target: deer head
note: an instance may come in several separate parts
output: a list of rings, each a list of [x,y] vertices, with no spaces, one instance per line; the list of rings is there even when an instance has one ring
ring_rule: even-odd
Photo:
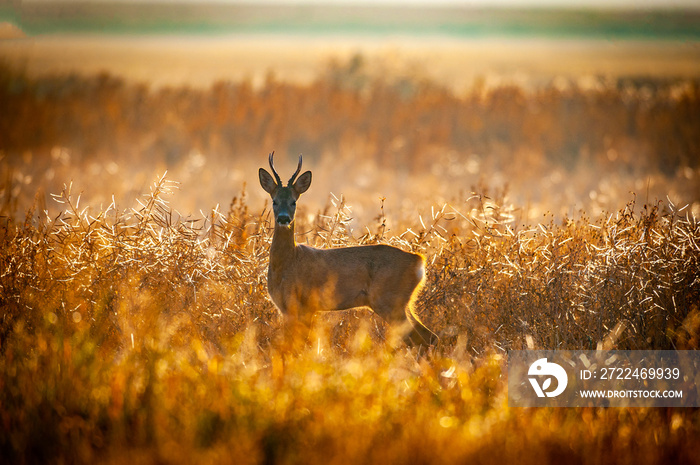
[[[294,219],[296,208],[296,202],[302,193],[306,192],[311,184],[312,176],[311,171],[306,171],[297,178],[302,166],[302,157],[300,154],[297,168],[295,172],[289,180],[285,187],[280,178],[273,165],[273,158],[274,152],[269,154],[269,164],[274,178],[263,168],[259,168],[259,178],[262,188],[269,193],[273,201],[273,211],[276,225],[288,228],[292,226]]]

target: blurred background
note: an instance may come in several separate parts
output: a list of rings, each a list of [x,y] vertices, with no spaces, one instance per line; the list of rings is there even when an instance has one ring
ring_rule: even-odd
[[[390,225],[409,224],[432,207],[448,202],[458,211],[474,193],[494,197],[507,204],[515,226],[539,221],[548,211],[559,219],[617,211],[636,195],[639,204],[668,200],[700,215],[700,4],[695,1],[517,1],[304,1],[32,0],[0,3],[0,164],[2,184],[2,216],[22,216],[31,205],[51,213],[58,208],[49,197],[71,181],[74,195],[82,193],[81,204],[100,211],[114,201],[119,211],[137,206],[136,201],[162,173],[181,184],[171,203],[184,216],[198,216],[220,205],[222,210],[245,189],[251,205],[262,207],[266,194],[258,187],[257,168],[266,165],[268,152],[275,151],[277,168],[283,178],[291,174],[301,153],[305,168],[314,171],[314,182],[303,203],[309,215],[327,205],[331,194],[345,197],[360,230],[380,213],[381,200]]]

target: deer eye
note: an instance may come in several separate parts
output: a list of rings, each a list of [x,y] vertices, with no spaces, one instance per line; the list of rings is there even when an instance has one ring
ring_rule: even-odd
[[[272,204],[274,205],[272,206],[276,206],[278,205],[278,201],[277,200],[273,200]]]
[[[296,206],[297,201],[296,203],[296,201],[292,201],[291,204],[292,206]]]

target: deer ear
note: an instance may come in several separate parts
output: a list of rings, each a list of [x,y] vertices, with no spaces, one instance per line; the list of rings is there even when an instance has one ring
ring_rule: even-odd
[[[294,183],[293,186],[294,191],[299,195],[307,191],[310,186],[312,179],[312,175],[311,171],[307,171],[300,175]]]
[[[262,188],[272,196],[278,187],[277,184],[270,174],[264,169],[260,167],[259,172],[259,177],[260,183]]]

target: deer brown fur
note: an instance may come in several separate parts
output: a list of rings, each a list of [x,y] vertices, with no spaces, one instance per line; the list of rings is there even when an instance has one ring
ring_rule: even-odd
[[[268,275],[268,291],[272,300],[282,313],[297,320],[308,321],[316,311],[344,310],[356,307],[368,307],[393,325],[399,325],[405,333],[404,340],[408,345],[424,345],[437,343],[437,336],[422,323],[413,310],[412,304],[425,280],[425,258],[421,255],[412,253],[387,245],[373,245],[328,249],[320,249],[296,243],[294,234],[294,220],[297,199],[310,187],[312,175],[309,170],[298,176],[301,169],[302,159],[300,155],[296,171],[285,187],[273,167],[273,152],[269,156],[269,163],[272,175],[261,167],[259,171],[260,185],[272,196],[275,225],[270,252]]]

